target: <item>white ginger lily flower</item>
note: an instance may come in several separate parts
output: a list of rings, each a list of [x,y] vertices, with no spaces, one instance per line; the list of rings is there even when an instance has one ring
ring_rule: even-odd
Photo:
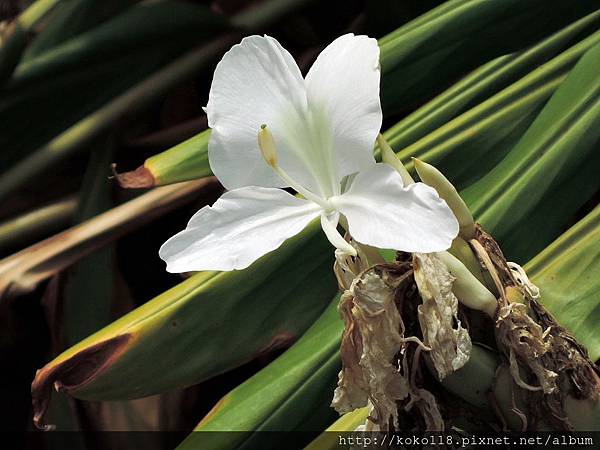
[[[404,186],[401,177],[391,166],[375,163],[372,146],[381,127],[382,113],[379,98],[379,49],[376,39],[348,34],[337,38],[320,54],[304,80],[292,56],[272,37],[249,36],[225,54],[215,70],[206,111],[212,132],[209,144],[209,162],[214,173],[228,190],[212,207],[205,206],[191,218],[186,229],[169,239],[159,250],[169,272],[244,269],[265,254],[276,249],[287,239],[299,233],[319,215],[324,232],[333,245],[345,252],[355,255],[355,249],[346,242],[336,229],[341,215],[345,217],[350,233],[356,241],[376,247],[423,253],[446,250],[458,231],[458,223],[451,211],[434,189],[422,183]],[[280,188],[291,187],[305,197],[299,199]]]

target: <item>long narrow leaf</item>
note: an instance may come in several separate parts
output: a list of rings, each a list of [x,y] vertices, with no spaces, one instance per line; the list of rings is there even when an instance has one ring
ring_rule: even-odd
[[[459,186],[472,181],[473,165],[482,163],[484,157],[484,170],[493,167],[520,137],[540,109],[584,52],[600,40],[600,31],[558,55],[567,46],[594,29],[600,21],[600,10],[585,17],[531,48],[518,53],[502,56],[486,64],[404,119],[385,133],[386,138],[394,148],[401,150],[400,157],[410,166],[410,157],[415,156],[436,164],[446,155],[454,155],[448,162],[444,161],[447,173]],[[207,149],[210,130],[207,130],[164,152],[149,158],[137,171],[122,175],[121,182],[125,187],[146,187],[177,182],[205,176],[211,173],[208,162]],[[387,37],[380,40],[382,60],[406,44],[406,41]],[[419,20],[420,25],[412,26],[421,33],[432,33],[430,23]],[[399,82],[394,93],[385,98],[403,95],[404,91],[410,89],[409,85]],[[556,57],[537,69],[537,65],[551,55]],[[467,111],[471,106],[495,93],[493,97]],[[434,88],[439,81],[438,77],[430,81],[429,88]],[[450,149],[460,149],[465,156],[456,156]],[[519,80],[519,76],[532,69],[536,69]],[[513,80],[513,84],[498,92]],[[418,33],[413,39],[420,38]]]
[[[28,148],[28,155],[0,176],[0,199],[5,198],[33,177],[52,165],[82,149],[95,138],[101,135],[126,115],[131,116],[154,104],[173,88],[197,73],[221,53],[239,39],[239,32],[225,34],[210,41],[201,47],[190,51],[123,92],[111,92],[107,103],[107,98],[88,104],[88,109],[74,108],[80,115],[82,111],[88,116],[82,117],[64,117],[55,113],[44,115],[57,118],[61,123],[44,135],[44,143],[36,149]],[[250,32],[261,28],[288,13],[303,6],[312,0],[269,0],[254,8],[252,12],[246,11],[231,19],[234,23]],[[190,31],[196,33],[194,42],[200,41],[199,29],[204,32],[214,30],[219,21],[211,21],[210,17],[200,14],[200,23]],[[8,99],[5,108],[15,107],[30,113],[39,102],[41,93],[27,92],[28,102],[14,106]],[[29,133],[20,139],[12,137],[8,146],[6,142],[0,142],[6,148],[10,149],[13,160],[17,155],[14,149],[28,139],[35,139],[36,133]],[[161,17],[168,21],[173,20],[172,13],[167,2],[157,2],[143,5],[140,9],[166,7]],[[123,76],[127,77],[129,72],[136,72],[138,68],[126,55],[120,62]],[[28,128],[23,126],[30,118],[26,115],[24,120],[19,120],[15,126],[7,126],[7,130],[20,130]],[[169,1],[179,3],[186,9],[199,7],[188,2]],[[153,62],[152,45],[144,53],[149,58],[145,61]],[[2,114],[4,123],[11,118],[12,114]],[[159,43],[170,46],[169,39],[162,38]],[[109,70],[111,66],[103,63],[99,69]],[[97,94],[95,90],[83,89],[87,94]],[[45,90],[46,95],[55,95],[54,90]],[[85,73],[85,59],[79,61]],[[40,120],[36,125],[40,130],[44,121]],[[48,89],[49,86],[36,86],[36,89]],[[198,12],[190,17],[198,19]],[[120,75],[114,75],[111,79],[119,79]],[[189,18],[185,18],[185,23],[190,23]],[[89,82],[84,82],[84,87],[89,86]],[[59,105],[66,99],[60,98]],[[92,71],[95,76],[100,74]],[[173,24],[178,25],[177,19]],[[60,65],[53,70],[60,69]]]
[[[129,230],[134,229],[188,201],[203,190],[215,190],[215,179],[209,178],[189,182],[183,185],[168,186],[151,191],[90,220],[40,242],[0,261],[0,302],[4,303],[21,294],[31,292],[41,282],[61,271],[91,252],[114,240]]]
[[[127,315],[66,351],[38,373],[33,389],[38,421],[45,407],[50,386],[59,379],[63,390],[80,398],[105,400],[135,398],[193,384],[240,365],[258,355],[287,344],[302,334],[329,302],[336,288],[330,265],[330,253],[322,251],[328,247],[312,226],[305,235],[288,241],[280,250],[264,257],[249,269],[218,274],[200,273]],[[161,364],[156,364],[156,354],[161,354]]]
[[[340,363],[337,356],[343,325],[337,314],[337,296],[322,315],[297,343],[276,360],[256,375],[225,396],[202,421],[191,435],[177,448],[181,450],[203,448],[217,449],[246,448],[278,448],[281,443],[274,442],[272,438],[267,441],[259,435],[253,435],[252,431],[279,431],[283,429],[293,430],[314,411],[311,407],[320,404],[327,404]],[[306,389],[310,386],[319,393],[321,387],[326,387],[325,391],[311,399],[306,397]],[[205,433],[224,430],[239,432],[237,433]],[[297,407],[303,401],[306,406],[302,408]],[[302,443],[298,441],[297,446],[301,447]]]
[[[496,168],[474,185],[465,190],[464,196],[475,217],[488,229],[497,230],[495,236],[502,244],[511,250],[506,252],[510,258],[523,261],[528,259],[550,242],[560,232],[562,225],[561,220],[573,214],[594,193],[600,189],[600,179],[596,176],[600,169],[600,154],[597,149],[600,142],[600,84],[598,78],[600,71],[600,44],[596,44],[582,58],[519,142]]]
[[[600,360],[600,297],[599,293],[600,264],[600,206],[597,206],[592,212],[570,229],[527,264],[526,268],[529,274],[540,287],[543,304],[587,349],[592,360]]]

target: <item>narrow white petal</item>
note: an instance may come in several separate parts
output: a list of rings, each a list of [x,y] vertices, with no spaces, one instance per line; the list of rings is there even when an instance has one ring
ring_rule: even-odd
[[[212,129],[209,145],[209,159],[212,170],[224,186],[230,189],[245,186],[283,187],[287,184],[279,178],[265,162],[258,147],[257,134],[262,124],[267,124],[274,138],[279,154],[280,163],[292,174],[297,174],[288,167],[304,166],[290,146],[288,134],[292,134],[291,140],[297,141],[298,125],[302,128],[307,110],[305,84],[299,69],[291,55],[272,37],[249,36],[228,51],[216,67],[206,109],[209,125]]]
[[[314,121],[315,133],[320,139],[321,150],[331,160],[339,181],[344,176],[364,169],[374,164],[373,151],[374,142],[381,128],[382,114],[379,97],[380,70],[379,65],[379,48],[376,40],[365,36],[356,36],[348,34],[336,39],[320,54],[306,77],[308,104]]]
[[[458,233],[458,222],[450,209],[433,188],[421,183],[417,183],[404,187],[401,177],[393,168],[386,164],[378,164],[358,174],[347,192],[330,200],[348,220],[350,234],[359,242],[380,248],[385,248],[413,252],[426,253],[447,250]]]
[[[314,203],[297,198],[282,190],[258,187],[246,187],[227,192],[211,207],[207,206],[198,211],[190,220],[185,230],[177,234],[164,243],[159,252],[160,257],[167,263],[167,272],[181,272],[207,270],[220,270],[225,271],[245,268],[265,254],[278,248],[286,239],[299,233],[315,218],[320,214],[320,207]]]

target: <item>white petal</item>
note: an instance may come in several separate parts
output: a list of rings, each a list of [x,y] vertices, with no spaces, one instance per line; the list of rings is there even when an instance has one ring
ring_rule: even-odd
[[[279,164],[295,181],[319,196],[331,195],[331,185],[338,180],[328,172],[330,166],[320,153],[320,138],[308,110],[305,85],[299,69],[291,56],[275,39],[268,37],[251,36],[244,39],[225,54],[215,71],[206,111],[212,132],[209,143],[209,160],[212,170],[226,188],[232,189],[244,186],[283,187],[289,186],[265,162],[258,147],[257,134],[262,124],[267,124],[277,147]]]
[[[206,109],[209,125],[212,129],[209,145],[209,159],[212,170],[226,188],[231,189],[244,186],[282,187],[287,186],[264,161],[257,144],[257,134],[262,124],[267,124],[275,139],[280,155],[280,164],[296,166],[300,164],[292,153],[285,137],[289,127],[293,132],[296,123],[306,114],[307,105],[304,81],[299,69],[291,55],[274,39],[269,37],[250,36],[231,48],[216,67]]]
[[[379,65],[379,48],[376,40],[365,36],[356,36],[348,34],[336,39],[319,55],[306,77],[306,84],[309,108],[316,124],[321,128],[317,132],[324,146],[321,150],[330,153],[337,173],[338,181],[344,176],[364,169],[374,164],[373,148],[376,137],[380,130],[382,121],[382,114],[379,97],[380,70]]]
[[[332,204],[348,219],[350,235],[359,242],[380,248],[385,248],[413,252],[426,253],[447,250],[458,233],[458,222],[446,203],[438,195],[434,189],[422,183],[417,183],[404,187],[401,177],[393,168],[386,164],[377,164],[368,170],[358,173],[347,192],[331,199]]]
[[[164,243],[159,252],[160,257],[167,263],[167,271],[174,272],[209,270],[220,270],[225,271],[245,268],[265,254],[278,248],[286,239],[299,233],[315,218],[320,214],[320,207],[314,203],[297,198],[282,190],[258,187],[247,187],[227,192],[211,207],[207,206],[198,211],[190,220],[185,230],[177,234]]]

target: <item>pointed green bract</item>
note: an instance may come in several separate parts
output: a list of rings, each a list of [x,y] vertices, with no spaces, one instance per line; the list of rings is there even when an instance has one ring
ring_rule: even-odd
[[[153,176],[156,185],[162,185],[174,183],[181,181],[212,175],[208,162],[208,155],[207,150],[210,134],[210,130],[206,130],[160,154],[147,159],[144,166]]]
[[[419,176],[424,183],[434,188],[442,199],[446,201],[459,223],[459,235],[466,240],[475,238],[475,224],[471,213],[453,185],[442,173],[433,166],[418,159],[414,158],[413,160],[415,168]]]
[[[381,154],[381,158],[382,162],[387,164],[394,168],[400,175],[402,179],[405,187],[414,183],[414,180],[387,142],[383,136],[384,135],[379,134],[377,138],[377,143]]]

